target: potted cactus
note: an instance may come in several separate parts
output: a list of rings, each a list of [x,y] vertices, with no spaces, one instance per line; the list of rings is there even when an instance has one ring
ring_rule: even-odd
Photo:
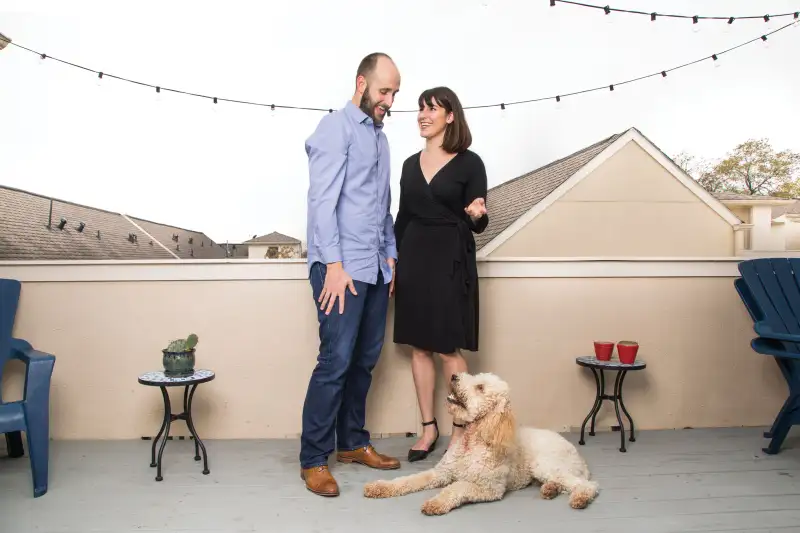
[[[198,342],[198,336],[195,334],[191,334],[185,339],[178,339],[171,341],[166,349],[162,350],[163,354],[163,360],[164,374],[168,377],[186,377],[190,376],[194,373],[195,361],[195,347]]]

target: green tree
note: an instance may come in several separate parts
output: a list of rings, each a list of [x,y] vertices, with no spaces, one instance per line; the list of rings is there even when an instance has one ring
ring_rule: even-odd
[[[789,150],[775,152],[767,139],[750,139],[738,145],[722,160],[712,165],[704,161],[696,164],[694,157],[683,152],[675,157],[675,162],[710,192],[731,192],[749,195],[765,195],[789,198],[800,198],[800,153]]]

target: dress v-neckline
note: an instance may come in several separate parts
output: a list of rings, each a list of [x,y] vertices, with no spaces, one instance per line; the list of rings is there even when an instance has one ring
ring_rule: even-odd
[[[430,180],[426,179],[425,173],[422,167],[421,156],[422,158],[422,151],[420,151],[418,158],[418,166],[421,176],[428,186],[430,186],[434,179],[460,154],[457,153],[452,157],[434,173]]]

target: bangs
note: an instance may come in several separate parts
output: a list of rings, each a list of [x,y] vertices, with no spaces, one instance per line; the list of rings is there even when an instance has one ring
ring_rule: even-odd
[[[436,105],[445,108],[448,112],[453,110],[443,88],[433,88],[425,90],[421,93],[418,99],[418,105],[419,109],[423,109],[423,104],[429,107]]]

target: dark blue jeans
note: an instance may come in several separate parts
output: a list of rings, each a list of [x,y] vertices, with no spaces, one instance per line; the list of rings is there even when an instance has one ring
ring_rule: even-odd
[[[353,450],[370,444],[370,433],[364,428],[367,395],[372,381],[372,372],[379,358],[384,342],[389,291],[389,285],[384,283],[380,271],[375,286],[354,280],[357,297],[346,288],[344,313],[340,315],[338,299],[327,317],[317,301],[324,285],[327,266],[316,262],[311,268],[310,277],[314,304],[317,310],[320,345],[316,365],[311,376],[303,409],[300,458],[301,468],[307,468],[327,464],[329,455],[335,450]]]

